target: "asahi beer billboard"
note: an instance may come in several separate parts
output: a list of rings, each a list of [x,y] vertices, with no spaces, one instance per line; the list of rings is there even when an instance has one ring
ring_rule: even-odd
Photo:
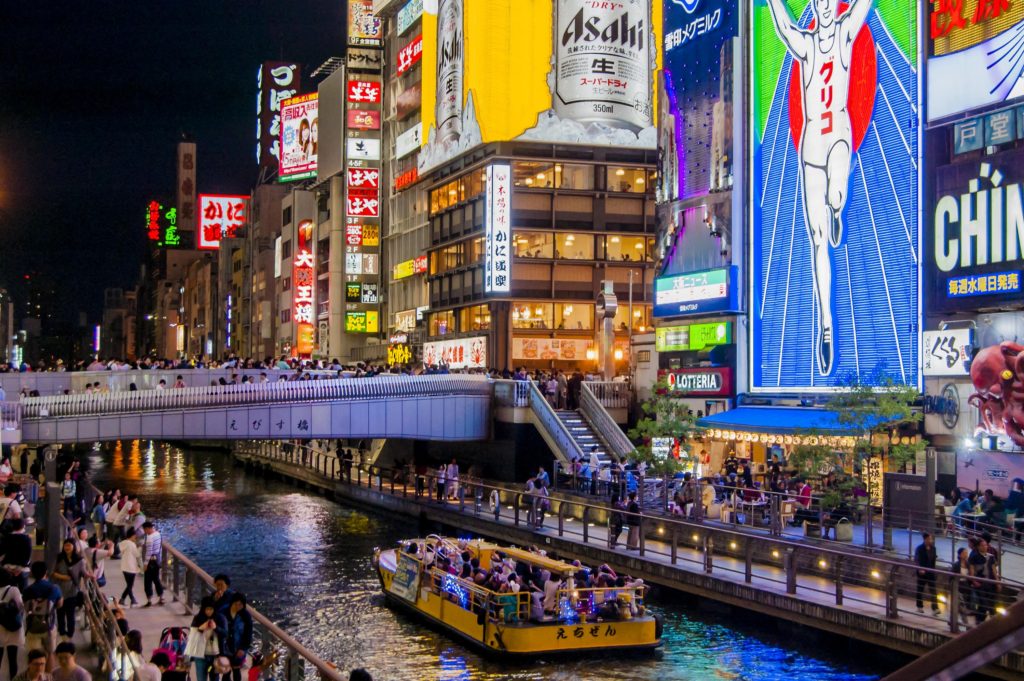
[[[497,0],[485,3],[462,0],[438,0],[435,8],[425,3],[422,18],[422,102],[436,102],[423,110],[424,143],[418,161],[420,174],[483,143],[514,139],[654,149],[656,145],[654,76],[661,63],[661,3],[648,0],[619,0],[613,3],[590,0]]]

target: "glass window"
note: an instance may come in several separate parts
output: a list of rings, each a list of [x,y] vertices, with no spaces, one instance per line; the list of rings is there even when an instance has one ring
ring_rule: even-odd
[[[592,190],[594,187],[594,170],[593,166],[580,164],[555,164],[556,187],[567,189]]]
[[[461,266],[463,262],[463,244],[460,243],[449,246],[434,252],[431,256],[431,268],[430,273],[435,274],[442,273]]]
[[[652,329],[651,320],[651,308],[646,305],[634,303],[632,312],[633,316],[633,331],[636,333],[643,333]],[[626,323],[629,316],[629,305],[627,301],[620,299],[614,319],[614,330],[617,332],[627,332],[628,330]]]
[[[581,303],[555,303],[556,323],[556,329],[561,330],[593,330],[594,308],[593,304]]]
[[[536,329],[541,330],[553,328],[553,304],[547,303],[516,303],[512,307],[513,328],[522,329]]]
[[[607,170],[607,185],[608,191],[617,192],[636,192],[643,193],[648,191],[649,181],[652,171],[641,168],[610,166]]]
[[[463,308],[460,312],[460,330],[465,331],[478,331],[489,330],[491,327],[491,317],[488,305],[479,305],[474,307]]]
[[[532,232],[515,230],[513,234],[513,253],[514,257],[531,258],[553,258],[554,234],[547,232]]]
[[[467,242],[468,253],[466,263],[470,265],[484,262],[484,237],[479,237]]]
[[[455,316],[453,311],[449,310],[444,312],[432,313],[430,316],[430,336],[440,336],[454,333],[455,329]]]
[[[590,260],[594,260],[594,240],[592,235],[587,233],[556,233],[555,258],[563,259]]]
[[[605,239],[605,259],[611,261],[629,261],[638,262],[649,258],[649,252],[647,248],[648,241],[647,237],[641,236],[617,235],[607,235]]]
[[[553,164],[549,162],[515,161],[512,166],[513,184],[518,187],[553,188],[555,180]]]

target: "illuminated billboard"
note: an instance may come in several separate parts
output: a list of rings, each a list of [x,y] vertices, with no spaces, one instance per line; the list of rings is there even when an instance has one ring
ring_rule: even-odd
[[[728,268],[724,268],[674,275],[660,276],[655,279],[653,315],[658,318],[683,316],[716,312],[734,312],[738,310],[737,280],[738,268],[733,266]]]
[[[1024,93],[1024,75],[1020,67],[1021,32],[1024,28],[1024,3],[1001,0],[934,0],[930,5],[928,34],[925,39],[928,47],[927,72],[928,96],[927,103],[928,121],[934,121],[960,113],[1018,98]]]
[[[162,247],[167,246],[179,246],[181,242],[178,220],[178,211],[176,207],[166,208],[163,203],[152,199],[146,206],[146,227],[147,237],[154,245]]]
[[[257,88],[259,92],[257,103],[256,149],[257,161],[262,172],[270,173],[278,171],[280,160],[280,137],[281,103],[297,94],[301,86],[301,72],[296,63],[282,62],[264,62],[258,71],[257,80]]]
[[[511,166],[507,163],[497,163],[486,167],[485,213],[484,217],[485,235],[485,293],[506,293],[510,291],[512,262],[510,245],[511,237]]]
[[[589,0],[494,0],[487,2],[442,0],[423,4],[421,60],[424,144],[418,160],[420,174],[483,143],[514,139],[652,149],[656,147],[654,75],[660,65],[662,0],[621,0],[612,3]]]
[[[1024,287],[1024,151],[1016,148],[981,157],[968,157],[949,164],[936,165],[929,188],[929,206],[925,214],[924,265],[926,269],[926,310],[931,313],[974,312],[978,310],[1019,304]],[[948,137],[950,128],[930,130],[929,135]]]
[[[348,0],[348,45],[357,45],[380,46],[382,38],[382,20],[374,15],[372,0]]]
[[[318,105],[317,92],[286,99],[282,104],[282,114],[280,147],[281,151],[280,161],[279,180],[283,182],[309,178],[316,176],[317,162],[318,128]]]
[[[199,213],[197,243],[197,248],[211,250],[219,248],[221,239],[226,238],[236,238],[245,224],[249,197],[238,195],[211,195],[205,194],[199,196]]]
[[[752,390],[830,390],[857,376],[867,380],[881,373],[898,382],[915,386],[919,384],[919,123],[917,4],[911,0],[872,4],[872,0],[854,0],[849,4],[828,0],[787,5],[783,0],[754,0],[751,22],[751,238],[750,297]]]
[[[487,368],[487,337],[472,337],[447,340],[425,342],[423,346],[423,361],[425,365],[430,366],[444,365],[452,369],[475,368]]]
[[[738,0],[694,0],[690,2],[665,2],[664,31],[664,98],[659,100],[661,137],[662,171],[659,181],[659,201],[684,200],[733,187],[733,53],[738,34]]]
[[[315,260],[313,250],[313,220],[302,220],[297,227],[296,249],[293,260],[292,286],[294,291],[293,300],[293,317],[296,327],[296,342],[294,350],[299,357],[309,356],[313,350],[315,342]]]

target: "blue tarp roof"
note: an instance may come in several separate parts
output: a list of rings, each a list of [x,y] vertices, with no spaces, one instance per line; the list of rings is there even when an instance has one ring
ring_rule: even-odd
[[[791,434],[805,433],[809,431],[827,432],[836,435],[861,435],[859,431],[850,428],[840,422],[837,411],[815,408],[789,407],[770,407],[743,406],[699,419],[696,424],[701,427],[762,433]]]

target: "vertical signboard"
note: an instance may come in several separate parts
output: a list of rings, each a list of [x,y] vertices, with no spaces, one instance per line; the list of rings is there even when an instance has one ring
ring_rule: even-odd
[[[301,87],[301,74],[297,64],[288,62],[264,62],[258,70],[257,81],[257,96],[256,157],[262,176],[277,172],[280,161],[280,136],[281,102],[298,94]]]
[[[177,207],[178,231],[190,234],[195,232],[196,220],[196,144],[192,142],[179,142],[177,150],[178,159],[177,172]]]
[[[318,116],[318,93],[311,93],[286,100],[282,103],[282,110],[279,181],[283,182],[315,177],[317,166],[319,117]]]
[[[314,240],[313,235],[313,220],[303,220],[297,225],[296,248],[293,260],[292,284],[293,288],[293,318],[296,326],[295,353],[300,357],[307,357],[312,353],[315,343],[315,261],[313,249]]]
[[[380,47],[382,38],[382,20],[374,15],[372,0],[348,0],[348,44],[355,46],[371,46]]]
[[[510,289],[512,260],[510,255],[511,222],[510,217],[511,167],[506,163],[495,163],[486,168],[485,217],[485,293],[508,293]]]
[[[212,250],[219,248],[220,240],[224,238],[235,238],[241,235],[241,230],[244,226],[247,218],[248,197],[239,195],[199,195],[199,227],[197,241],[197,248]]]
[[[695,0],[691,2],[665,2],[664,27],[664,76],[666,95],[659,103],[665,113],[662,122],[662,170],[660,199],[664,201],[684,200],[731,188],[733,183],[733,48],[738,35],[738,0]]]
[[[783,0],[753,0],[751,36],[751,244],[750,293],[752,390],[828,390],[844,384],[852,375],[869,382],[885,377],[910,386],[919,385],[919,122],[920,110],[917,28],[918,6],[913,0],[787,3]]]

